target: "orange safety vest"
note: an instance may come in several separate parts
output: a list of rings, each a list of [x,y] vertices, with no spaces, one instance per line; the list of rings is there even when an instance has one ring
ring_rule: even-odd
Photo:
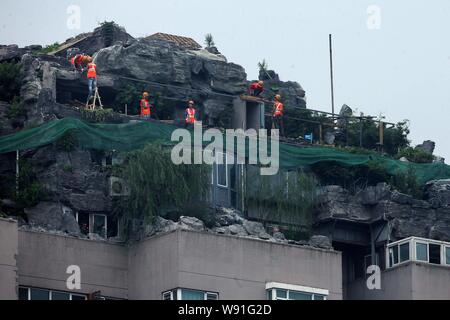
[[[87,75],[88,79],[93,78],[97,78],[97,67],[95,63],[89,63],[88,66],[88,73]]]
[[[273,116],[275,117],[279,117],[283,116],[284,112],[284,105],[280,102],[275,102],[274,109],[275,109],[274,114]]]
[[[150,102],[148,100],[144,99],[142,99],[140,104],[141,106],[141,114],[142,116],[146,116],[151,115],[151,113]]]
[[[196,110],[193,108],[188,108],[186,111],[187,114],[186,123],[191,124],[195,124],[196,120],[195,116],[196,114]]]

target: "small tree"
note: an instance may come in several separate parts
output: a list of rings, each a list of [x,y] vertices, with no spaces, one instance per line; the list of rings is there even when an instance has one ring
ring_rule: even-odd
[[[211,33],[209,33],[205,35],[205,44],[207,48],[210,48],[215,46],[214,38],[213,37]]]
[[[264,58],[262,62],[258,62],[258,66],[260,73],[268,72],[267,71],[269,66],[268,65],[268,64]]]

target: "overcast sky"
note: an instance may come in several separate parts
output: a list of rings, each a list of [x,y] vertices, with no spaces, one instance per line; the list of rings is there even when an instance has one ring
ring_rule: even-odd
[[[450,0],[371,0],[311,0],[307,1],[279,0],[238,1],[232,0],[133,0],[123,1],[101,0],[90,1],[42,0],[38,1],[20,0],[2,0],[0,15],[0,44],[49,44],[56,41],[61,42],[79,33],[90,31],[102,21],[112,20],[125,27],[132,36],[139,37],[161,32],[190,36],[202,44],[205,33],[212,33],[220,50],[231,61],[244,66],[250,80],[257,77],[257,62],[265,58],[271,69],[275,69],[285,81],[290,80],[299,82],[307,92],[308,106],[314,109],[331,111],[330,94],[328,36],[330,32],[334,35],[336,102],[339,107],[345,103],[367,114],[375,115],[384,114],[388,121],[397,122],[408,118],[411,122],[412,138],[414,145],[430,138],[438,143],[436,152],[450,160],[450,144],[447,140],[450,134],[450,43],[449,39],[450,23]],[[81,10],[81,29],[70,29],[67,24],[68,17],[67,8],[71,5],[77,5]]]

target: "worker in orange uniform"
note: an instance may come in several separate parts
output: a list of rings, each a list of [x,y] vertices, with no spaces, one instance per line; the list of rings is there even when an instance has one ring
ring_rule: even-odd
[[[250,87],[250,95],[253,96],[257,97],[261,96],[261,95],[264,91],[264,82],[262,81],[257,81],[259,82],[254,82]]]
[[[141,117],[145,119],[150,119],[151,117],[151,105],[149,99],[150,96],[148,92],[144,92],[140,103],[141,113]]]
[[[88,61],[87,70],[87,74],[89,91],[88,102],[93,96],[94,90],[97,89],[97,66],[93,61],[93,60],[90,56],[87,61]]]
[[[280,132],[281,136],[284,136],[284,105],[281,101],[282,98],[281,95],[276,95],[275,98],[273,110],[272,119],[273,128],[276,129],[280,130]]]
[[[76,71],[80,71],[83,72],[83,63],[88,63],[90,58],[88,55],[82,54],[78,54],[73,57],[72,56],[71,63],[72,65]]]
[[[194,126],[197,120],[197,112],[195,108],[195,104],[192,100],[188,102],[188,108],[186,109],[185,116],[185,126],[186,128]]]

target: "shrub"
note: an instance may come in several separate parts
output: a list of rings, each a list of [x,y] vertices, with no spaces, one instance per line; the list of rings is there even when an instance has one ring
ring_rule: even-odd
[[[48,54],[55,51],[56,50],[60,47],[60,44],[58,42],[54,42],[56,43],[51,44],[47,46],[46,46],[39,51],[40,54]]]
[[[7,117],[10,119],[16,119],[21,117],[26,116],[26,111],[23,105],[20,100],[17,96],[15,96],[12,101],[10,109],[8,110]]]
[[[110,121],[114,121],[117,116],[112,109],[98,109],[92,110],[82,109],[81,114],[83,119],[90,122],[96,123],[100,123]]]
[[[38,181],[37,181],[31,165],[27,159],[21,157],[19,164],[20,171],[19,180],[19,186],[18,193],[15,193],[14,198],[18,204],[19,204],[23,207],[32,207],[38,204],[45,196],[44,191],[42,187]]]
[[[148,222],[152,222],[157,215],[158,217],[165,208],[173,208],[182,215],[186,215],[186,209],[193,203],[206,199],[209,188],[209,174],[210,170],[207,166],[187,165],[176,166],[171,160],[170,150],[158,144],[150,144],[142,150],[133,152],[129,154],[121,172],[120,177],[127,181],[130,188],[130,196],[122,199],[118,204],[115,211],[116,215],[121,215],[125,225],[125,230],[129,230],[129,227],[134,219],[142,219]]]
[[[55,145],[58,150],[68,152],[74,151],[78,146],[78,142],[75,134],[71,131],[69,131],[61,138],[55,142]]]
[[[406,172],[407,173],[397,174],[391,178],[390,183],[396,190],[402,193],[410,195],[417,199],[423,199],[424,195],[424,189],[418,181],[415,170],[411,165]]]
[[[20,96],[21,83],[23,78],[22,65],[19,63],[9,62],[0,63],[0,100],[4,101],[11,102],[17,97]]]
[[[205,35],[205,44],[207,48],[210,48],[215,46],[214,38],[213,37],[211,33],[209,33]]]
[[[404,157],[410,161],[416,163],[432,163],[434,159],[434,156],[418,148],[417,148],[408,147],[403,149],[398,153],[397,158],[399,159]]]

